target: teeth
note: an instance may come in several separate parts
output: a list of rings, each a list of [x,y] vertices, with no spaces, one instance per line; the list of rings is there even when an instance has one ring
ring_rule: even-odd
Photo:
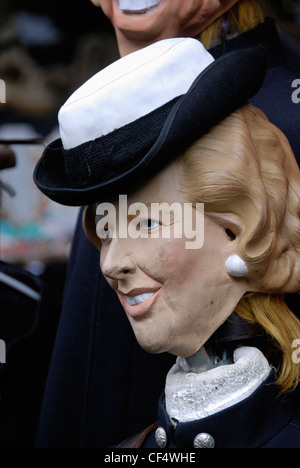
[[[120,10],[127,11],[144,11],[153,7],[157,5],[162,1],[160,0],[119,0],[119,6]]]
[[[155,293],[145,293],[133,297],[125,296],[126,300],[127,300],[128,304],[132,306],[140,304],[153,295]]]

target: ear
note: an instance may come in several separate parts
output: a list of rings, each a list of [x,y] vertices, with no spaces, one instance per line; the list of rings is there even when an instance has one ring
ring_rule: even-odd
[[[226,271],[227,269],[228,274],[234,277],[243,277],[247,275],[248,273],[248,268],[245,262],[237,255],[232,255],[227,258],[227,259],[225,263]]]
[[[246,276],[249,272],[248,268],[246,264],[239,255],[235,254],[238,249],[238,242],[243,228],[238,217],[232,214],[224,213],[210,214],[210,216],[213,219],[223,227],[230,242],[227,244],[225,256],[226,259],[225,264],[226,270],[229,275],[236,278],[241,278]]]

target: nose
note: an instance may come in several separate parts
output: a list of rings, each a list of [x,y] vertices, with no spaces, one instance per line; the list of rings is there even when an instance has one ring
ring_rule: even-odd
[[[101,249],[100,261],[100,265],[102,273],[107,277],[112,280],[116,281],[126,279],[135,272],[136,266],[135,261],[126,248],[125,243],[120,241],[119,239],[112,239],[109,245]]]

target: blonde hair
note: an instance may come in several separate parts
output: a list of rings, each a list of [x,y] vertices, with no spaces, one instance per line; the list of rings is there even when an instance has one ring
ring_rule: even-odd
[[[255,27],[264,22],[264,14],[260,3],[255,0],[239,0],[229,11],[216,20],[203,31],[200,35],[200,40],[206,49],[213,47],[219,44],[225,39],[229,39]],[[226,25],[226,31],[223,31],[225,23]]]
[[[248,321],[255,324],[259,324],[267,333],[274,345],[275,349],[279,350],[281,355],[278,362],[276,371],[277,377],[276,383],[280,386],[282,391],[285,392],[294,389],[300,381],[300,365],[292,361],[292,344],[296,337],[300,337],[300,322],[286,304],[284,295],[268,295],[256,293],[247,293],[240,301],[236,307],[235,311],[239,316]]]
[[[249,103],[232,114],[191,146],[180,159],[184,170],[183,186],[189,201],[204,203],[206,213],[216,213],[224,219],[224,229],[230,229],[236,234],[237,252],[247,264],[249,272],[247,279],[250,291],[255,294],[245,294],[235,311],[244,318],[261,325],[277,344],[283,355],[277,383],[286,391],[300,380],[300,366],[292,363],[291,344],[295,338],[300,338],[300,323],[284,302],[282,294],[300,291],[300,173],[297,163],[287,140],[280,130],[269,122],[264,113]]]

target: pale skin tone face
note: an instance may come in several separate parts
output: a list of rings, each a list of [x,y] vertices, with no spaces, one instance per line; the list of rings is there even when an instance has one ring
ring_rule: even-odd
[[[128,318],[138,341],[145,350],[152,353],[168,352],[181,357],[188,357],[200,349],[211,335],[228,317],[247,289],[245,279],[229,277],[225,267],[225,260],[236,252],[236,242],[229,238],[220,218],[205,214],[204,231],[204,243],[202,248],[193,250],[186,249],[186,237],[175,238],[171,234],[170,238],[140,238],[136,239],[115,237],[102,240],[100,259],[100,267],[109,284],[116,292]],[[128,196],[128,204],[137,202],[148,203],[163,201],[171,204],[175,202],[186,203],[181,184],[182,167],[175,161],[139,189]],[[143,224],[143,229],[161,230],[159,219]],[[133,298],[140,297],[145,294],[143,302],[133,305]],[[176,220],[171,219],[171,223],[175,224]]]
[[[115,29],[116,35],[121,56],[125,55],[148,45],[159,40],[174,37],[195,37],[219,17],[231,8],[239,0],[162,0],[158,5],[142,14],[121,11],[119,7],[119,0],[91,0],[97,7],[101,7],[106,16],[110,19]]]

